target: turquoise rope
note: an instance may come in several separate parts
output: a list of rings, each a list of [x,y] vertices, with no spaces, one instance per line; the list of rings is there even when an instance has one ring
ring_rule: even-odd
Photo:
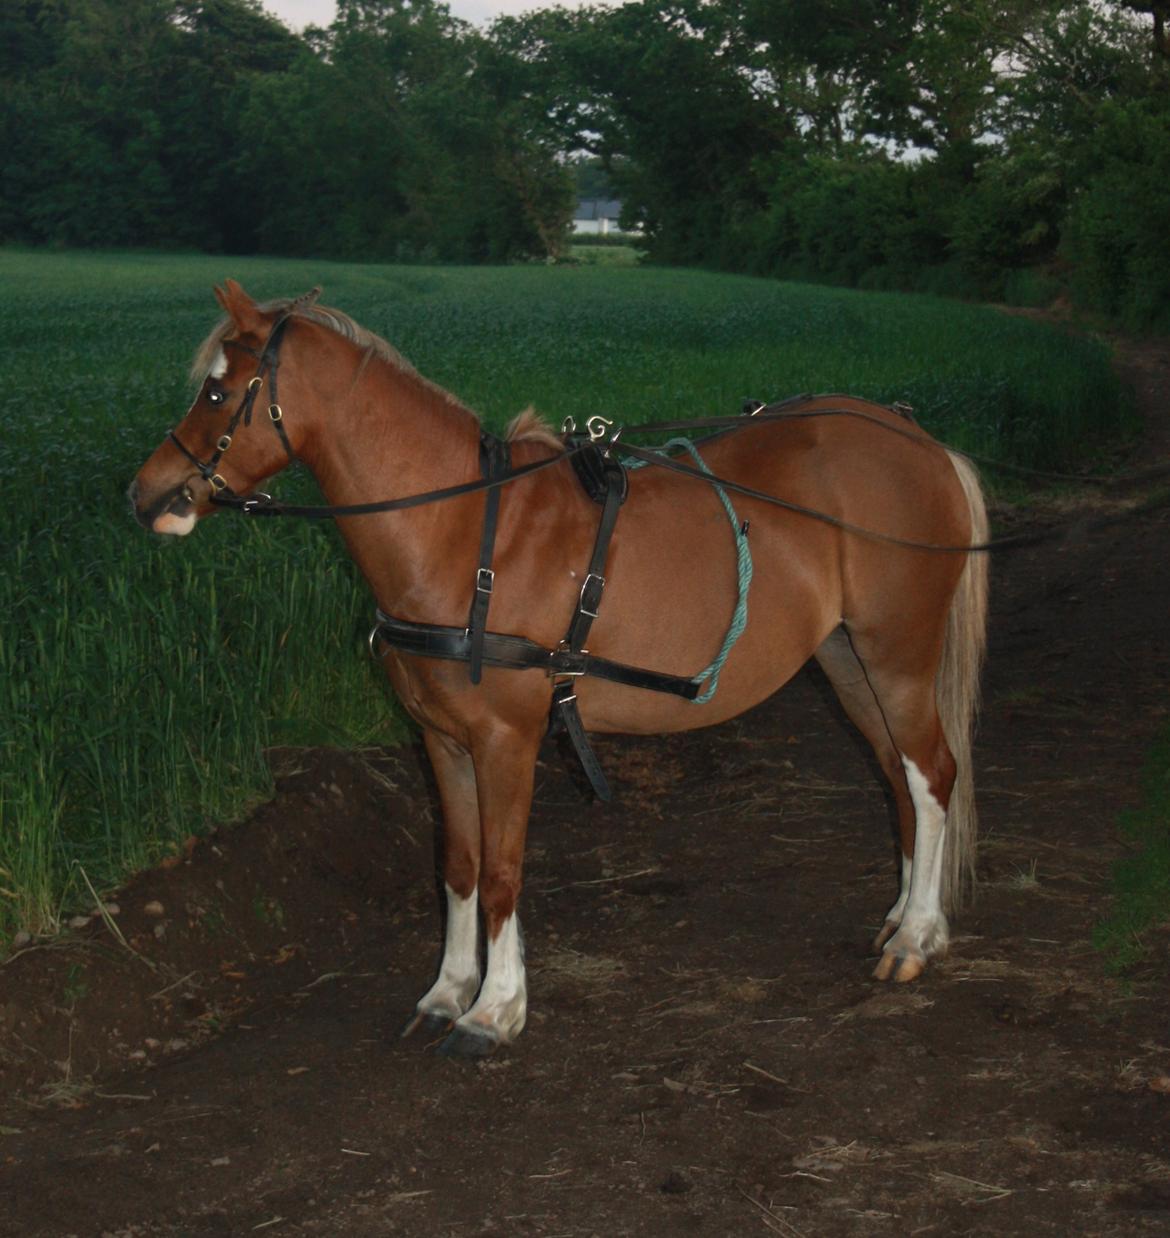
[[[693,677],[695,684],[709,681],[704,691],[693,699],[693,704],[701,704],[710,700],[717,690],[719,675],[732,649],[745,629],[748,617],[748,595],[753,573],[753,563],[747,535],[743,530],[737,514],[724,489],[716,484],[715,489],[730,520],[736,545],[738,574],[738,597],[729,628],[717,656],[708,666]],[[673,449],[685,449],[705,475],[712,476],[712,472],[705,463],[693,443],[686,438],[674,438],[655,450],[664,454]],[[644,460],[628,458],[621,462],[627,470],[635,470],[647,464]]]

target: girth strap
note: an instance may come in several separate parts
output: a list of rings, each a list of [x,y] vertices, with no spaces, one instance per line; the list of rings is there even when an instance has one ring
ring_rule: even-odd
[[[495,575],[492,563],[501,493],[500,486],[486,490],[485,511],[481,539],[480,554],[468,626],[469,644],[469,673],[472,684],[480,684],[482,676],[484,640]],[[508,472],[511,465],[510,445],[485,432],[481,434],[480,445],[481,470],[485,480],[494,480]]]
[[[585,652],[574,653],[565,648],[549,649],[523,636],[485,632],[483,643],[483,665],[519,670],[539,669],[550,675],[569,678],[590,675],[630,687],[663,692],[693,701],[703,686],[692,679],[631,666]],[[443,660],[465,662],[469,660],[471,643],[469,633],[462,627],[418,623],[399,619],[378,609],[376,615],[377,621],[370,635],[371,648],[377,639],[391,647],[412,655]]]

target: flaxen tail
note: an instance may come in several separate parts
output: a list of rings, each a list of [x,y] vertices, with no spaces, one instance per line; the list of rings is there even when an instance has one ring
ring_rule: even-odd
[[[972,741],[979,708],[981,671],[985,653],[988,597],[988,554],[972,553],[968,557],[948,615],[943,654],[936,682],[937,701],[943,728],[958,770],[947,813],[947,838],[942,891],[944,906],[955,909],[967,899],[974,886],[977,821],[972,763]],[[963,456],[950,455],[967,500],[971,516],[971,544],[985,543],[988,538],[988,521],[980,481],[974,468]]]

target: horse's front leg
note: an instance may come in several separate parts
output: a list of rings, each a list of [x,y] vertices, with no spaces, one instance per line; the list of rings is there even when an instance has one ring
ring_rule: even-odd
[[[476,1002],[459,1019],[439,1051],[456,1056],[483,1056],[514,1040],[524,1027],[528,1005],[521,933],[516,909],[522,882],[523,853],[532,798],[536,757],[542,731],[538,726],[531,735],[500,727],[473,745],[482,843],[479,896],[487,937],[487,968]]]
[[[438,786],[443,820],[443,868],[447,900],[444,951],[437,980],[417,1004],[415,1012],[403,1031],[404,1037],[420,1028],[435,1035],[442,1032],[471,1007],[480,986],[478,935],[478,887],[481,851],[480,820],[474,765],[469,753],[438,732],[425,730],[424,740]]]

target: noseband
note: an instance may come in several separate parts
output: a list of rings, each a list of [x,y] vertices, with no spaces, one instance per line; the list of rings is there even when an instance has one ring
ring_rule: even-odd
[[[202,460],[183,443],[173,428],[166,436],[195,467],[211,489],[213,497],[235,494],[217,470],[219,462],[230,446],[241,419],[246,427],[250,425],[255,401],[266,378],[269,384],[271,400],[268,406],[269,417],[291,462],[296,458],[283,425],[283,414],[277,399],[277,373],[279,365],[279,352],[291,315],[285,313],[273,326],[262,350],[258,352],[237,340],[224,340],[222,346],[237,348],[257,358],[259,363],[256,373],[249,381],[245,394],[230,420],[226,430],[217,441],[215,449],[207,461]],[[196,502],[185,482],[182,493],[187,502]]]

